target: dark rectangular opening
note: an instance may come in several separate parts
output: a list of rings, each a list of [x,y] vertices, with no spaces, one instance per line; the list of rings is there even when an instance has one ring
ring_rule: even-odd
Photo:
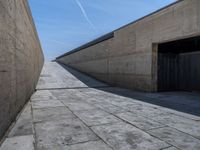
[[[194,37],[175,41],[164,43],[158,45],[158,77],[158,91],[173,91],[177,90],[192,91],[200,91],[200,36],[198,37]]]

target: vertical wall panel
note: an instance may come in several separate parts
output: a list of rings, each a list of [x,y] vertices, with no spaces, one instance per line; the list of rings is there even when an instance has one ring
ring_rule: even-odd
[[[34,90],[39,77],[40,72],[42,68],[44,60],[42,50],[40,44],[30,11],[27,0],[0,0],[0,138],[2,137],[11,123],[15,118],[18,113],[24,105],[29,99]]]

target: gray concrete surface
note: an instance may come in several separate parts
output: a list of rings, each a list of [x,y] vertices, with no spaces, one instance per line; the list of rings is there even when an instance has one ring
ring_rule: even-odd
[[[17,137],[7,138],[5,141],[2,145],[0,149],[3,150],[34,150],[34,140],[33,136],[15,136]]]
[[[78,51],[62,57],[57,59],[57,61],[63,63],[88,74],[100,80],[107,82],[111,84],[116,85],[123,87],[145,91],[157,91],[157,61],[158,51],[157,44],[186,38],[191,37],[200,36],[200,0],[182,0],[177,3],[159,11],[155,13],[128,25],[118,30],[114,31],[114,37]]]
[[[165,150],[200,150],[200,114],[194,115],[172,109],[158,105],[152,103],[151,99],[143,101],[141,100],[147,97],[149,93],[142,93],[130,91],[129,90],[110,86],[93,79],[74,70],[65,69],[55,62],[45,63],[38,85],[38,90],[32,96],[29,103],[28,103],[15,124],[14,124],[0,148],[0,150],[77,150]],[[167,93],[160,93],[152,95],[156,100],[163,99],[172,99],[181,104],[182,99],[175,99],[180,93],[173,93],[168,93],[172,96],[167,96]],[[194,97],[198,99],[198,94],[185,94],[184,103],[188,102],[186,107],[194,107],[190,102]],[[140,99],[132,98],[132,96],[137,94]],[[200,102],[195,101],[197,105]],[[123,95],[125,92],[127,95]]]
[[[44,60],[42,51],[34,23],[31,14],[28,4],[27,0],[0,0],[0,140],[8,128],[13,121],[15,121],[16,116],[27,102],[34,91],[43,65],[43,60]],[[17,123],[19,128],[22,128],[23,122],[27,121],[26,117]],[[15,134],[20,135],[20,131]]]

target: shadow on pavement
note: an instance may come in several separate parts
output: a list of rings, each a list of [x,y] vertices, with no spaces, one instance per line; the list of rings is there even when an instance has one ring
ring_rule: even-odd
[[[114,87],[110,86],[105,83],[102,82],[102,86],[94,86],[94,82],[101,82],[83,73],[69,67],[65,65],[59,63],[61,66],[90,88],[93,88],[114,94],[130,98],[140,100],[140,101],[160,106],[176,110],[182,112],[194,115],[200,116],[200,93],[196,92],[177,91],[175,92],[161,92],[155,93],[141,92],[129,90],[124,88]]]

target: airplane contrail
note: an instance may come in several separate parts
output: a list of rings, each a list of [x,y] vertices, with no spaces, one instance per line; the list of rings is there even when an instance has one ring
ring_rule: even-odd
[[[85,19],[94,31],[96,32],[96,28],[92,22],[89,18],[84,8],[79,0],[75,0],[76,3],[80,9]]]

